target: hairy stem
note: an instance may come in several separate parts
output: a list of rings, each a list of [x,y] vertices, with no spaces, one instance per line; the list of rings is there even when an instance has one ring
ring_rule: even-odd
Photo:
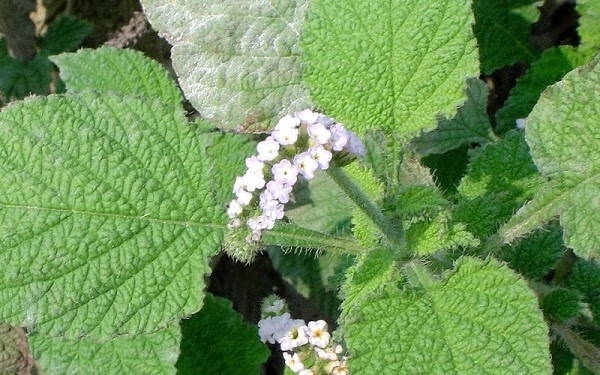
[[[350,254],[357,255],[365,251],[365,248],[361,246],[359,242],[352,238],[345,238],[333,236],[314,231],[289,224],[280,224],[271,230],[263,232],[262,238],[262,242],[267,245],[276,245],[286,247],[298,247],[311,248],[330,251],[342,254]]]
[[[592,344],[583,339],[576,333],[571,330],[567,325],[560,323],[553,323],[552,328],[553,332],[557,334],[567,345],[572,353],[580,360],[582,364],[595,374],[600,374],[600,351]]]
[[[327,171],[333,180],[346,194],[372,221],[389,241],[397,247],[399,254],[401,258],[409,258],[410,254],[408,253],[403,235],[400,229],[392,226],[387,217],[382,212],[375,203],[370,200],[364,192],[341,168],[331,167]]]

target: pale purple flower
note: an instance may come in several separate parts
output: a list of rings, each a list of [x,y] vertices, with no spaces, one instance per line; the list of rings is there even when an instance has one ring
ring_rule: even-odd
[[[295,184],[297,180],[297,176],[299,172],[297,166],[292,164],[289,160],[283,158],[278,164],[273,165],[272,170],[274,180],[283,184],[291,185]]]
[[[304,152],[299,154],[294,157],[294,164],[298,169],[301,174],[308,180],[314,178],[314,174],[318,167],[318,163],[311,156],[308,152]]]

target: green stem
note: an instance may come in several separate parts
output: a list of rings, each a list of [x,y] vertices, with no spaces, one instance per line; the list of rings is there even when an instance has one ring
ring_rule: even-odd
[[[600,374],[600,352],[594,345],[581,338],[578,334],[572,331],[567,325],[559,323],[554,323],[552,326],[552,330],[565,342],[572,353],[580,360],[582,364],[595,374]]]
[[[269,245],[275,245],[285,247],[292,247],[312,248],[320,250],[325,250],[335,252],[341,254],[350,254],[357,255],[365,251],[365,248],[361,246],[359,242],[352,238],[345,238],[333,236],[310,230],[290,224],[280,224],[275,226],[272,230],[264,231],[261,239],[264,244]]]
[[[392,226],[388,219],[381,211],[375,203],[370,200],[364,192],[341,168],[331,167],[327,171],[330,176],[333,180],[346,194],[372,221],[389,241],[393,244],[397,246],[400,257],[408,259],[410,255],[407,250],[404,238],[400,229]]]

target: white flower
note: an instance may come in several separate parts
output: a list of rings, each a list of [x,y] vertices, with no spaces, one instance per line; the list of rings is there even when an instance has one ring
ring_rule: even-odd
[[[232,192],[236,193],[237,191],[242,190],[246,188],[245,182],[243,177],[237,176],[235,181],[234,184]]]
[[[253,155],[254,156],[245,159],[245,163],[248,169],[248,171],[256,172],[260,172],[262,173],[264,167],[264,163],[263,162],[259,160],[257,156]]]
[[[294,127],[283,127],[278,130],[274,130],[272,133],[272,137],[281,145],[290,145],[295,143],[298,138],[299,130]]]
[[[334,151],[341,151],[348,141],[349,135],[347,131],[342,124],[337,123],[330,127],[331,137],[329,143]]]
[[[285,362],[285,363],[293,372],[297,373],[305,368],[299,357],[296,353],[292,354],[292,355],[284,351],[283,355]]]
[[[229,204],[227,211],[229,218],[233,218],[240,214],[243,210],[243,206],[239,204],[236,200],[232,200]]]
[[[273,165],[272,170],[274,180],[283,184],[292,185],[296,183],[297,179],[298,171],[298,166],[294,165],[287,159],[282,159],[278,164]]]
[[[318,144],[326,144],[329,140],[331,136],[331,132],[326,128],[326,126],[320,123],[315,123],[307,126],[307,130],[308,134],[313,141]]]
[[[319,165],[311,156],[308,152],[304,152],[299,154],[294,157],[294,164],[298,169],[301,174],[308,180],[314,178],[314,172],[318,169]]]
[[[308,343],[308,338],[306,334],[306,328],[305,323],[302,319],[298,319],[292,321],[290,330],[278,341],[281,347],[281,351],[290,351],[297,347],[301,346]]]
[[[318,122],[324,125],[328,128],[334,123],[334,120],[330,117],[327,116],[323,114],[318,114],[318,117],[317,122]]]
[[[292,191],[292,186],[278,182],[273,180],[268,182],[266,186],[267,190],[273,198],[284,204],[289,201],[289,197]]]
[[[229,229],[239,228],[241,226],[241,222],[239,218],[235,218],[227,225]]]
[[[269,306],[264,309],[265,314],[266,313],[278,313],[284,310],[285,306],[285,303],[283,299],[277,299],[273,301],[272,305]]]
[[[244,206],[249,204],[252,198],[252,193],[249,192],[243,189],[238,189],[235,193],[237,197],[237,201],[240,205]]]
[[[298,113],[297,111],[294,116],[303,122],[309,125],[314,123],[318,121],[319,115],[320,114],[316,113],[309,109],[306,109]]]
[[[347,147],[350,152],[357,155],[364,156],[366,155],[366,151],[365,147],[360,140],[357,135],[357,134],[351,131],[348,131],[349,138],[348,141]]]
[[[333,350],[335,349],[330,347],[328,348],[322,349],[318,347],[314,347],[315,351],[317,354],[319,358],[326,360],[335,361],[338,359],[337,354],[337,350]]]
[[[281,219],[283,218],[284,214],[284,205],[275,200],[275,204],[270,204],[265,207],[267,208],[263,210],[263,215],[273,222],[273,226],[276,220]],[[271,229],[273,228],[269,228],[267,229]]]
[[[290,318],[290,313],[285,313],[281,315],[276,317],[269,317],[258,322],[259,334],[262,342],[268,342],[272,344],[279,341],[291,328],[291,323],[293,322]]]
[[[286,115],[280,119],[275,127],[275,130],[279,130],[293,128],[297,128],[300,124],[300,119],[292,116],[290,115]]]
[[[254,190],[263,188],[265,185],[264,174],[263,176],[262,170],[254,172],[249,170],[243,175],[243,182],[246,188],[249,192],[253,192]]]
[[[312,321],[308,323],[307,330],[308,339],[311,344],[318,347],[324,348],[329,344],[330,336],[327,330],[327,323],[321,319],[317,321]]]
[[[308,152],[313,159],[318,162],[318,167],[323,170],[328,169],[330,162],[332,158],[332,153],[325,149],[323,145],[318,145],[310,148]]]
[[[314,375],[314,372],[310,369],[304,369],[302,370],[297,374],[302,375]]]
[[[515,124],[516,128],[521,130],[525,129],[526,125],[527,118],[520,118],[515,121]]]
[[[263,161],[269,161],[273,160],[277,157],[279,150],[280,146],[278,142],[273,139],[273,137],[268,137],[263,141],[257,144],[258,157],[257,155],[258,160]]]
[[[331,373],[331,375],[348,375],[350,374],[349,370],[346,365],[347,359],[346,357],[342,357],[342,359],[339,364],[338,366],[334,367]]]

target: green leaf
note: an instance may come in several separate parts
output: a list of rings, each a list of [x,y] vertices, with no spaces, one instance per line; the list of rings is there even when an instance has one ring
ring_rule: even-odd
[[[342,192],[326,173],[318,173],[315,178],[307,182],[303,181],[299,181],[298,186],[295,187],[292,201],[286,205],[286,216],[295,224],[312,230],[330,234],[338,234],[347,230],[351,219],[351,215],[353,204]]]
[[[506,261],[510,267],[530,279],[538,279],[543,277],[549,273],[555,267],[565,250],[562,240],[562,232],[558,225],[552,225],[541,229],[524,238],[516,244],[508,246],[500,255],[502,260]]]
[[[118,337],[104,343],[98,343],[86,338],[81,338],[72,341],[35,334],[28,336],[35,356],[40,363],[45,375],[77,374],[86,375],[123,374],[158,375],[175,374],[175,363],[179,354],[179,343],[181,335],[178,327],[174,325],[154,333],[144,334],[133,337]]]
[[[500,242],[510,242],[528,232],[539,227],[559,214],[563,229],[565,245],[573,249],[577,255],[594,257],[600,255],[600,236],[594,235],[600,232],[600,159],[598,151],[600,147],[600,129],[597,125],[597,120],[600,116],[600,59],[596,59],[592,64],[575,70],[567,74],[564,79],[544,92],[529,117],[526,129],[526,138],[531,150],[531,155],[542,175],[549,180],[544,188],[500,230],[497,237]]]
[[[571,287],[579,291],[583,296],[583,301],[589,304],[589,306],[596,324],[600,324],[600,267],[597,262],[593,261],[579,260],[573,267],[571,275],[568,282]]]
[[[467,166],[469,161],[469,151],[471,150],[469,146],[463,146],[457,149],[452,150],[440,155],[434,154],[428,156],[422,159],[422,163],[428,168],[430,169],[436,184],[444,191],[449,194],[453,194],[457,191],[457,187],[467,170]]]
[[[580,44],[582,49],[596,49],[600,48],[600,34],[598,31],[600,27],[600,3],[596,0],[577,0],[576,11],[580,16],[578,20],[579,26],[577,30],[581,40]]]
[[[204,306],[201,311],[189,318],[181,321],[181,329],[183,337],[181,344],[181,354],[176,364],[178,375],[205,374],[234,375],[239,374],[258,374],[260,364],[266,361],[270,353],[269,349],[259,340],[257,327],[243,322],[242,317],[233,310],[230,301],[207,294]]]
[[[0,323],[0,374],[6,375],[10,375],[14,374],[19,375],[31,374],[33,363],[33,359],[30,352],[25,331],[19,327],[13,327],[4,323]]]
[[[528,147],[521,132],[513,131],[500,141],[482,148],[472,153],[472,158],[466,175],[462,180],[458,188],[459,201],[454,213],[454,219],[460,222],[467,223],[469,230],[479,238],[483,239],[495,231],[500,224],[508,220],[514,212],[532,197],[543,181],[529,155]]]
[[[302,85],[302,61],[298,44],[299,36],[303,27],[305,10],[308,0],[278,0],[272,1],[250,0],[242,2],[235,0],[188,0],[176,3],[159,0],[141,0],[142,4],[152,26],[173,46],[171,54],[174,68],[185,96],[200,113],[220,128],[244,131],[257,131],[269,129],[281,116],[312,106],[307,91]]]
[[[0,92],[8,98],[13,98],[20,99],[31,94],[36,94],[45,95],[49,93],[51,80],[52,64],[45,53],[39,51],[31,62],[25,63],[18,59],[8,56],[0,58]]]
[[[140,52],[127,49],[119,49],[108,47],[102,47],[98,49],[86,49],[73,53],[69,53],[51,57],[52,61],[59,67],[61,77],[65,82],[69,92],[79,92],[85,90],[92,89],[101,93],[107,93],[111,92],[142,97],[159,99],[165,103],[179,107],[182,99],[179,90],[164,68],[156,61],[146,57]]]
[[[343,1],[316,0],[311,3],[302,42],[306,72],[306,80],[314,100],[326,112],[352,129],[359,132],[383,127],[388,133],[393,131],[407,137],[435,127],[437,116],[450,117],[456,113],[457,106],[465,100],[464,89],[467,78],[477,76],[479,72],[475,39],[471,30],[473,19],[469,1],[447,0],[431,2],[414,0]]]
[[[473,29],[479,43],[480,57],[483,74],[489,74],[499,68],[519,62],[532,62],[538,58],[539,53],[530,42],[531,23],[536,20],[529,18],[531,11],[523,12],[523,7],[533,7],[536,0],[475,0],[473,6],[476,22]]]
[[[492,130],[487,111],[487,100],[489,93],[488,86],[482,81],[478,79],[470,79],[465,92],[467,96],[467,101],[459,108],[457,113],[451,120],[445,119],[441,119],[438,124],[437,128],[428,133],[423,134],[419,137],[413,140],[417,152],[422,156],[426,156],[432,154],[442,154],[449,151],[471,143],[477,143],[482,145],[495,142],[496,138]]]
[[[347,345],[351,353],[349,365],[352,373],[363,374],[438,374],[468,374],[499,373],[532,374],[547,374],[551,371],[549,351],[548,330],[537,304],[537,298],[524,281],[504,265],[492,259],[483,261],[472,258],[462,258],[456,265],[455,270],[444,275],[443,280],[436,280],[420,265],[412,263],[406,271],[412,286],[401,288],[393,283],[379,286],[382,290],[347,306],[344,313],[353,317],[343,323]]]
[[[90,22],[70,16],[62,16],[48,26],[47,32],[42,39],[41,44],[41,48],[46,51],[51,55],[58,54],[64,52],[69,52],[74,50],[80,45],[84,38],[92,32],[93,26]]]
[[[581,308],[579,293],[569,289],[560,288],[553,291],[544,297],[542,301],[541,306],[545,316],[551,321],[560,322],[573,318],[581,313]]]
[[[154,331],[183,316],[198,311],[202,303],[205,275],[209,271],[208,258],[217,252],[222,240],[227,220],[225,209],[217,204],[211,191],[212,163],[204,151],[203,140],[187,122],[182,110],[153,100],[86,92],[79,95],[59,96],[26,100],[7,107],[0,115],[0,188],[3,193],[0,201],[0,319],[49,335],[76,338],[86,335],[93,339],[104,340],[119,334],[135,334]]]
[[[466,229],[466,225],[462,223],[453,223],[450,218],[450,213],[441,213],[431,220],[424,221],[411,224],[406,230],[406,240],[408,248],[414,253],[419,256],[430,255],[441,250],[452,250],[461,247],[471,247],[478,246],[480,242]]]
[[[396,274],[395,254],[391,250],[384,248],[376,248],[357,257],[355,265],[349,268],[346,274],[346,279],[342,286],[340,294],[342,301],[340,323],[348,319],[348,315],[356,305],[373,293],[378,291],[387,283],[391,281]]]
[[[556,48],[551,48],[543,52],[539,60],[535,61],[527,72],[517,80],[516,86],[511,90],[510,95],[501,109],[497,112],[496,117],[497,121],[496,130],[500,132],[504,132],[515,128],[515,120],[522,118],[526,118],[529,114],[538,100],[543,90],[550,85],[555,83],[562,79],[564,75],[573,69],[590,61],[592,57],[591,53],[583,53],[576,49],[570,46],[560,46]]]

